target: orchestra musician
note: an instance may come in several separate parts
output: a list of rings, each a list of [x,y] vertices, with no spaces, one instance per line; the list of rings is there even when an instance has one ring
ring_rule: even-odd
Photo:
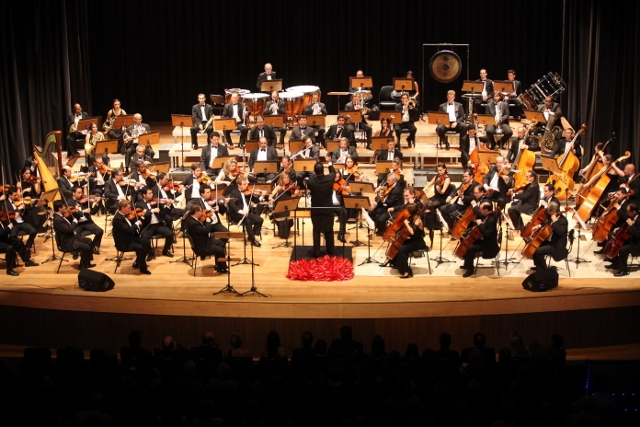
[[[249,177],[250,181],[255,182],[262,177],[269,183],[275,178],[275,173],[255,172],[256,161],[277,161],[279,160],[277,152],[275,148],[268,145],[267,138],[265,137],[261,137],[258,142],[258,147],[251,151],[248,162],[250,173]]]
[[[481,237],[468,247],[463,257],[464,262],[461,268],[466,270],[462,277],[470,277],[474,272],[474,261],[477,253],[482,252],[483,258],[494,258],[499,252],[499,246],[497,240],[498,233],[496,216],[493,212],[493,204],[487,200],[479,204],[479,211],[480,215],[476,218],[475,224],[479,229],[481,233]]]
[[[251,212],[250,202],[259,203],[260,199],[251,192],[248,194],[244,194],[248,189],[249,183],[247,177],[241,176],[236,179],[237,188],[229,192],[229,198],[228,213],[233,221],[237,223],[241,222],[246,225],[245,228],[249,240],[253,246],[258,247],[262,245],[257,241],[256,236],[260,234],[263,222],[263,218],[261,216]],[[263,139],[266,147],[266,140]]]
[[[90,166],[88,170],[89,174],[89,194],[92,194],[98,197],[102,197],[104,193],[104,187],[106,182],[111,176],[111,170],[108,166],[104,164],[102,157],[96,156],[94,159],[93,165]],[[93,215],[96,212],[92,212]]]
[[[276,72],[272,70],[272,66],[270,63],[266,63],[264,66],[265,71],[259,74],[257,80],[256,86],[258,90],[258,91],[262,91],[262,82],[265,81],[275,80],[276,78]]]
[[[503,156],[497,156],[495,165],[491,166],[488,173],[483,177],[484,184],[486,188],[494,190],[492,194],[488,196],[488,200],[496,202],[501,211],[505,208],[509,196],[508,194],[509,190],[513,188],[513,180],[508,170],[505,166],[505,161]]]
[[[147,154],[146,155],[146,150],[144,146],[138,145],[135,150],[135,154],[129,159],[128,163],[132,171],[143,163],[147,162],[149,165],[153,163],[153,158]]]
[[[108,212],[114,212],[118,209],[118,205],[121,200],[126,200],[129,190],[128,185],[124,186],[119,184],[124,181],[123,179],[123,171],[116,169],[111,173],[111,178],[105,182],[104,191],[104,197],[106,200],[105,207]]]
[[[75,213],[71,212],[72,218],[76,220],[77,224],[74,233],[83,238],[93,234],[92,247],[93,254],[99,255],[102,238],[104,233],[103,229],[96,224],[95,223],[92,218],[90,203],[92,202],[90,197],[84,197],[83,190],[81,187],[75,187],[72,194],[72,198],[66,201],[69,208],[75,208]]]
[[[341,115],[337,115],[337,122],[329,127],[329,129],[326,134],[326,139],[331,140],[341,140],[342,138],[346,138],[348,142],[348,145],[354,148],[357,146],[352,128],[349,126],[345,126],[346,120],[345,116]]]
[[[169,179],[169,175],[162,172],[157,174],[156,184],[152,189],[155,196],[158,200],[158,206],[160,209],[159,218],[167,228],[173,230],[173,221],[175,221],[182,217],[187,212],[183,209],[177,208],[175,207],[176,199],[178,193],[173,182]]]
[[[635,164],[629,163],[624,166],[624,168],[622,171],[616,166],[613,167],[619,175],[619,179],[618,182],[620,186],[629,190],[633,190],[634,194],[629,198],[629,201],[638,205],[640,202],[640,180],[638,179],[633,180],[636,175],[636,169]]]
[[[352,100],[345,105],[345,111],[359,111],[363,112],[361,115],[361,122],[355,124],[358,128],[366,133],[367,143],[366,148],[371,150],[372,127],[368,123],[366,119],[364,111],[368,108],[365,103],[360,97],[360,93],[356,91],[352,95]]]
[[[18,232],[22,231],[29,236],[25,246],[30,251],[34,243],[37,232],[36,224],[28,220],[25,213],[26,207],[24,201],[21,197],[19,190],[16,187],[12,186],[0,197],[0,200],[5,200],[5,193],[7,202],[6,207],[8,212],[12,214],[11,223],[12,224],[10,236],[13,238],[18,237]]]
[[[374,155],[375,161],[392,161],[397,158],[401,161],[403,160],[403,155],[401,151],[396,147],[396,143],[395,139],[389,139],[387,142],[387,150],[383,149],[377,150]],[[378,184],[384,181],[386,174],[379,174],[378,179]]]
[[[96,122],[92,122],[88,127],[88,131],[85,137],[85,147],[89,146],[89,145],[93,146],[93,153],[86,153],[87,160],[87,164],[90,159],[91,155],[96,155],[95,151],[97,142],[104,141],[104,134],[98,130],[98,126]],[[106,153],[101,154],[101,155],[105,163],[108,164],[110,159],[108,157]],[[86,147],[84,151],[86,152]]]
[[[25,166],[21,172],[21,180],[16,183],[16,187],[23,200],[25,201],[24,214],[25,220],[37,230],[40,230],[46,221],[45,206],[37,206],[41,194],[42,186],[41,187],[42,182],[40,178],[32,174],[30,168]],[[28,198],[30,198],[31,202],[27,203]]]
[[[199,163],[192,163],[190,167],[192,174],[186,177],[180,184],[185,190],[185,197],[189,205],[194,199],[196,200],[200,198],[200,187],[206,185],[206,183],[201,184],[201,181],[208,181],[209,177],[205,174],[203,174],[201,167]]]
[[[391,219],[391,211],[388,209],[403,205],[403,198],[404,189],[402,185],[398,185],[399,177],[396,173],[388,173],[386,180],[386,187],[379,189],[381,193],[376,204],[370,209],[371,217],[374,221],[376,225],[376,235],[382,236],[387,227],[387,221]]]
[[[137,166],[136,170],[131,173],[129,180],[132,186],[131,191],[131,199],[133,202],[137,202],[139,196],[143,195],[138,193],[143,187],[153,188],[156,184],[156,173],[148,171],[149,163],[145,161]]]
[[[339,170],[334,170],[333,195],[332,193],[333,210],[334,214],[338,216],[339,228],[338,240],[343,243],[346,243],[345,235],[346,233],[346,224],[349,217],[356,216],[352,209],[346,209],[344,206],[344,201],[343,196],[352,195],[347,183]]]
[[[397,157],[392,160],[391,167],[387,172],[379,173],[378,176],[378,185],[382,185],[386,180],[388,173],[394,173],[399,177],[398,182],[401,187],[405,188],[407,184],[404,178],[404,174],[401,168],[402,162],[400,157]]]
[[[523,93],[522,83],[518,80],[516,80],[516,73],[513,69],[509,69],[507,72],[508,81],[512,82],[514,86],[514,91],[508,94],[508,102],[514,104],[516,108],[517,113],[513,112],[512,113],[516,120],[519,120],[524,114],[522,110],[522,104],[518,97],[519,95]]]
[[[440,146],[445,145],[446,150],[451,149],[445,132],[451,129],[460,134],[460,141],[467,134],[467,128],[464,123],[465,117],[464,109],[461,103],[456,102],[455,99],[456,92],[450,89],[447,93],[447,102],[440,104],[439,109],[440,112],[447,113],[449,117],[449,124],[439,124],[436,128],[436,132],[439,138],[439,142]]]
[[[268,122],[268,115],[282,115],[286,114],[285,108],[285,104],[283,100],[279,99],[279,95],[278,91],[271,91],[271,100],[267,102],[264,111],[265,118]],[[284,148],[284,140],[287,130],[286,123],[283,127],[278,129],[280,133],[279,146]]]
[[[274,204],[279,200],[286,200],[292,197],[298,196],[299,192],[298,188],[295,184],[295,180],[292,180],[290,175],[283,171],[279,176],[278,184],[274,188],[269,197],[270,204]],[[285,211],[272,214],[272,218],[277,226],[278,230],[278,236],[282,238],[288,238],[290,234],[290,230],[293,225],[293,220],[290,216],[290,212]],[[278,218],[284,218],[280,220],[274,220]]]
[[[67,116],[67,128],[69,133],[65,140],[66,145],[65,148],[67,152],[67,157],[69,158],[78,156],[78,152],[74,142],[78,139],[84,139],[87,132],[86,130],[78,130],[77,126],[79,121],[89,118],[88,114],[82,110],[81,104],[77,103],[73,105],[73,112]]]
[[[384,267],[390,265],[396,267],[401,275],[398,277],[405,279],[413,277],[413,272],[408,262],[409,256],[412,252],[427,248],[424,239],[425,233],[423,221],[418,213],[420,206],[416,203],[409,203],[407,206],[407,212],[411,216],[403,221],[403,228],[406,228],[409,235],[398,249],[396,256],[392,259],[387,261],[380,266]]]
[[[140,234],[142,238],[150,240],[157,235],[165,238],[165,242],[162,255],[171,258],[174,256],[171,250],[173,243],[173,232],[168,228],[164,226],[160,219],[160,208],[157,203],[153,204],[154,194],[152,188],[144,186],[140,189],[140,193],[142,200],[136,204],[136,208],[140,208],[144,215],[141,217],[142,223]],[[150,244],[149,253],[147,257],[147,262],[156,257]]]
[[[513,196],[511,205],[508,210],[508,214],[515,229],[521,231],[524,226],[521,216],[522,213],[530,215],[536,210],[539,205],[540,197],[540,192],[537,173],[532,170],[525,173],[526,181],[525,188],[521,191],[514,194]]]
[[[306,105],[305,109],[303,113],[305,116],[320,115],[327,115],[327,112],[325,104],[319,101],[319,96],[316,92],[312,96],[312,101]],[[324,145],[324,141],[325,127],[324,125],[311,126],[316,129],[318,133],[316,141],[317,144]]]
[[[345,162],[347,157],[351,157],[357,161],[359,157],[357,151],[355,147],[349,145],[349,139],[343,136],[340,140],[339,147],[334,150],[331,154],[331,159],[332,163],[338,163],[340,164]]]
[[[547,207],[550,202],[554,202],[559,204],[560,206],[560,201],[555,196],[555,189],[552,184],[545,184],[543,187],[543,196],[540,200],[540,205]]]
[[[566,258],[568,254],[566,246],[567,242],[568,223],[567,219],[560,211],[559,203],[551,202],[547,205],[546,212],[551,221],[550,224],[553,231],[551,237],[543,242],[536,250],[533,256],[535,266],[531,269],[540,271],[548,268],[544,258],[547,255],[551,255],[556,262]],[[532,228],[534,234],[542,225],[537,225]]]
[[[263,116],[259,115],[256,118],[256,122],[255,126],[250,129],[249,134],[249,140],[256,141],[263,137],[266,138],[269,146],[274,147],[276,146],[276,136],[272,126],[268,125],[265,125]]]
[[[63,166],[61,170],[61,176],[57,180],[58,185],[60,193],[63,199],[66,200],[72,197],[72,191],[73,187],[77,186],[80,180],[79,176],[76,182],[72,181],[72,167],[68,166]]]
[[[415,147],[416,141],[416,135],[417,129],[414,123],[419,120],[419,112],[415,105],[415,101],[410,101],[408,94],[404,93],[400,98],[400,102],[396,104],[395,111],[402,113],[402,122],[394,125],[394,132],[397,138],[397,143],[399,148],[401,147],[401,143],[400,139],[402,130],[409,130],[409,135],[406,140],[409,148]]]
[[[456,193],[451,193],[447,196],[445,205],[440,208],[444,218],[448,225],[448,228],[452,228],[457,218],[471,206],[471,201],[475,199],[474,194],[475,187],[480,185],[475,181],[473,179],[474,175],[471,169],[466,168],[463,172],[461,184]],[[451,203],[454,198],[457,198],[455,202]]]
[[[488,74],[486,69],[480,69],[480,78],[475,81],[483,83],[483,89],[481,93],[481,101],[479,99],[474,101],[474,107],[476,113],[480,111],[481,102],[486,102],[491,99],[494,93],[494,88],[493,81],[487,78]]]
[[[574,131],[572,128],[568,128],[563,131],[563,137],[561,137],[556,146],[549,154],[552,157],[556,158],[563,155],[568,149],[570,143],[573,139],[574,135]],[[578,159],[582,157],[582,149],[580,141],[580,137],[575,142],[572,148],[572,152],[578,157]]]
[[[227,195],[229,191],[236,187],[236,181],[237,177],[246,175],[243,171],[239,169],[237,160],[235,158],[231,158],[225,162],[222,169],[216,178],[214,182],[215,186],[222,184],[227,185],[224,194]]]
[[[489,147],[492,151],[496,145],[495,136],[498,126],[502,132],[502,136],[500,140],[499,147],[504,149],[513,134],[513,132],[509,124],[509,115],[510,115],[508,103],[502,100],[502,92],[495,92],[493,95],[493,99],[489,100],[485,108],[485,113],[494,117],[495,119],[495,125],[487,124],[486,131]]]
[[[289,176],[291,182],[296,183],[297,181],[297,175],[293,167],[293,163],[290,155],[286,155],[281,158],[280,164],[280,168],[278,172],[278,176],[285,174]],[[279,184],[279,178],[278,181]]]
[[[230,156],[226,146],[220,144],[220,135],[217,131],[213,131],[209,139],[209,143],[201,149],[201,161],[200,165],[202,170],[206,171],[209,176],[215,176],[219,174],[222,168],[213,169],[213,165],[216,158]]]
[[[16,254],[18,254],[24,263],[25,267],[31,267],[40,265],[32,260],[30,252],[20,238],[15,237],[11,237],[13,225],[10,221],[5,221],[0,218],[0,253],[5,253],[6,274],[12,276],[17,276],[20,274],[13,269],[17,266],[16,259]]]
[[[481,143],[481,139],[477,136],[476,129],[475,125],[469,125],[466,134],[460,138],[460,142],[461,162],[464,167],[474,168],[475,164],[471,160],[473,152],[476,150],[480,151]]]
[[[416,204],[420,209],[424,205],[422,201],[416,197],[416,191],[414,187],[406,187],[403,191],[403,197],[402,204],[395,206],[389,207],[388,211],[393,219],[394,219],[401,210],[405,207],[411,204]]]
[[[594,148],[594,153],[588,165],[583,168],[579,170],[579,174],[586,177],[592,171],[596,164],[602,165],[603,158],[606,153],[603,151],[605,144],[602,142],[598,142]]]
[[[391,125],[390,121],[387,117],[383,117],[380,121],[380,129],[375,132],[373,136],[385,136],[389,138],[389,141],[393,140],[395,143],[395,139],[393,133],[393,128]]]
[[[617,221],[611,228],[611,230],[607,239],[609,239],[619,227],[623,226],[628,218],[627,205],[633,204],[629,200],[627,189],[623,187],[622,188],[618,188],[614,194],[614,199],[610,202],[614,204],[613,208],[615,208],[617,215]],[[598,243],[598,246],[602,248],[593,252],[597,255],[605,253],[604,248],[606,245],[607,240]]]
[[[190,130],[192,149],[197,151],[198,147],[197,134],[205,131],[204,127],[213,115],[213,106],[205,103],[206,98],[204,94],[200,93],[197,98],[199,102],[192,107],[192,116],[194,125]],[[206,130],[208,140],[209,140],[213,131],[213,127],[210,123]],[[226,140],[230,142],[230,137]],[[231,148],[234,144],[230,144]]]
[[[425,193],[432,187],[434,188],[434,194],[429,199],[427,205],[429,210],[425,214],[423,219],[429,230],[429,234],[431,245],[433,245],[434,235],[434,230],[441,229],[441,225],[435,209],[439,209],[446,205],[447,195],[449,195],[455,187],[451,183],[451,179],[447,173],[447,168],[445,163],[438,163],[436,169],[437,169],[437,173],[427,184],[424,189]],[[406,190],[413,187],[405,188]]]
[[[319,159],[320,151],[318,147],[314,146],[312,139],[308,137],[305,141],[305,147],[300,151],[293,156],[293,158],[298,158],[307,159],[312,158]],[[311,176],[314,172],[304,171],[297,171],[296,174],[296,181],[301,188],[305,179]]]
[[[615,165],[613,157],[611,154],[606,154],[602,156],[602,167],[598,173],[594,174],[589,181],[584,184],[583,188],[590,189],[599,182],[600,178],[606,173],[609,179],[608,183],[602,192],[597,204],[598,204],[597,208],[592,211],[592,216],[598,216],[602,211],[602,206],[606,207],[608,203],[607,199],[619,188],[618,179],[618,172],[612,167]]]
[[[638,221],[638,206],[632,202],[626,208],[627,214],[627,218],[623,225],[629,226],[630,237],[620,249],[618,256],[611,260],[611,264],[605,265],[606,270],[607,269],[619,270],[613,275],[616,277],[621,277],[629,275],[628,260],[629,255],[636,256],[640,256],[640,221]],[[615,232],[619,230],[614,230]]]
[[[522,150],[539,151],[539,146],[535,137],[531,136],[526,137],[526,130],[522,127],[517,128],[517,132],[516,136],[512,138],[510,147],[507,154],[506,159],[508,163],[513,163],[517,159],[520,152]]]
[[[324,165],[319,162],[314,165],[314,175],[308,181],[307,185],[310,191],[311,197],[311,218],[313,226],[313,248],[315,257],[321,257],[320,246],[321,235],[324,235],[328,255],[333,255],[335,251],[333,228],[334,209],[325,209],[334,207],[333,200],[333,196],[334,192],[333,187],[335,172],[331,163],[329,163],[329,174],[324,174]]]
[[[119,99],[114,99],[112,103],[112,107],[107,113],[105,122],[103,124],[103,128],[107,133],[109,139],[118,140],[118,152],[121,154],[125,154],[125,150],[123,138],[126,128],[122,127],[118,129],[114,128],[114,123],[116,118],[127,114],[125,110],[121,108],[121,103]],[[106,160],[105,163],[109,163]]]
[[[139,144],[139,135],[147,134],[151,132],[150,126],[146,123],[142,123],[142,114],[136,113],[133,117],[133,124],[127,128],[123,138],[125,145],[127,145],[125,156],[125,168],[129,169],[129,161],[136,151]],[[151,145],[145,145],[145,155],[151,159],[156,155]]]
[[[220,274],[228,274],[228,270],[225,262],[219,260],[225,257],[225,242],[215,237],[215,231],[214,231],[211,217],[206,217],[202,222],[203,213],[203,209],[198,203],[193,203],[189,210],[189,216],[185,219],[184,226],[189,236],[193,241],[202,260],[209,256],[214,256],[216,261],[215,268]]]
[[[251,113],[246,108],[244,103],[239,102],[239,97],[237,93],[233,93],[231,96],[231,102],[226,104],[225,105],[223,111],[222,118],[231,118],[235,119],[237,129],[240,130],[239,148],[243,149],[248,130],[245,121],[246,117]],[[224,133],[226,142],[229,148],[233,148],[233,142],[231,136],[231,130],[225,130]]]
[[[129,200],[124,199],[119,201],[118,206],[118,211],[114,216],[112,222],[112,232],[115,246],[118,251],[136,251],[136,259],[133,264],[133,268],[138,268],[141,274],[150,275],[151,273],[147,267],[146,255],[151,251],[150,239],[140,237],[140,228],[142,225],[142,220],[136,217],[132,219],[127,218],[132,214],[132,206]]]
[[[219,215],[222,213],[226,212],[226,208],[225,203],[228,201],[222,201],[218,198],[217,200],[211,188],[207,186],[202,186],[199,190],[199,198],[192,201],[188,207],[189,210],[191,205],[196,204],[200,206],[205,214],[211,225],[211,232],[229,232],[229,230],[221,223]],[[226,239],[222,239],[225,244],[229,240],[225,238]]]
[[[61,250],[69,252],[80,252],[80,262],[79,269],[88,269],[96,266],[92,263],[94,251],[93,242],[89,239],[80,235],[76,231],[78,224],[78,220],[67,213],[69,208],[64,200],[56,200],[53,205],[54,215],[53,226],[56,233],[56,238]]]
[[[538,111],[543,113],[545,119],[548,123],[550,120],[554,123],[558,123],[562,116],[562,110],[560,104],[554,102],[553,96],[546,96],[543,104],[538,105]],[[537,125],[542,126],[542,123]]]
[[[413,89],[408,92],[410,98],[416,102],[416,108],[418,108],[419,110],[420,104],[420,93],[419,86],[416,80],[415,79],[413,71],[410,70],[405,73],[405,78],[409,79],[413,79]]]
[[[313,127],[307,126],[307,115],[300,115],[298,118],[298,126],[295,126],[292,130],[289,140],[306,140],[308,137],[315,141],[315,135],[316,131]]]

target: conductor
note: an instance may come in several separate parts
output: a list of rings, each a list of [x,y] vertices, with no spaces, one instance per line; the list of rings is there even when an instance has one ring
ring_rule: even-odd
[[[310,178],[307,184],[311,194],[311,219],[313,227],[313,248],[315,257],[320,257],[320,237],[322,233],[325,237],[327,254],[333,256],[335,248],[333,230],[333,217],[334,213],[333,209],[333,202],[332,198],[334,177],[333,166],[329,162],[329,174],[325,175],[324,170],[324,165],[319,162],[314,165],[314,176]]]

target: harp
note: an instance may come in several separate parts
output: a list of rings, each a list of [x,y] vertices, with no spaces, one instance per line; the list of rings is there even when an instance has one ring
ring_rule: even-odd
[[[38,161],[37,167],[39,175],[41,179],[43,187],[43,193],[54,189],[58,189],[58,184],[56,179],[59,175],[62,167],[61,150],[61,131],[52,131],[47,136],[43,148],[33,145],[33,158]],[[59,200],[61,197],[59,191],[54,199],[49,203],[51,208],[54,200]]]

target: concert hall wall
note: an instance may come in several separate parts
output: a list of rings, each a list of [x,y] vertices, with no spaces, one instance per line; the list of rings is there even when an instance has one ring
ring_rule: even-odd
[[[29,152],[30,143],[40,144],[49,130],[60,129],[66,132],[64,122],[73,102],[80,102],[88,113],[105,116],[113,98],[119,98],[127,112],[142,112],[145,121],[169,121],[171,113],[189,114],[198,93],[222,93],[225,88],[238,87],[255,90],[255,81],[265,62],[271,62],[286,87],[300,84],[320,86],[331,113],[336,113],[336,101],[326,92],[347,90],[348,77],[360,68],[375,79],[374,99],[380,87],[411,68],[420,84],[426,109],[432,109],[442,102],[448,89],[459,91],[463,77],[478,78],[479,69],[485,67],[493,79],[505,79],[507,69],[514,68],[525,88],[549,71],[558,71],[570,87],[560,100],[571,124],[587,123],[588,131],[584,141],[588,153],[592,140],[605,140],[612,130],[617,130],[619,151],[637,141],[638,107],[633,104],[638,97],[635,71],[638,66],[640,29],[636,29],[640,8],[635,2],[618,5],[615,10],[602,0],[581,1],[571,0],[546,2],[543,9],[526,2],[500,1],[488,3],[453,0],[447,2],[387,1],[352,2],[332,1],[308,2],[282,1],[258,5],[225,1],[129,1],[123,11],[114,12],[112,2],[73,2],[28,0],[9,3],[3,14],[3,81],[0,103],[0,139],[4,165],[11,163],[14,174]],[[425,64],[423,68],[423,43],[469,43],[470,61],[464,48],[454,48],[464,63],[461,78],[449,84],[436,83],[428,73],[429,59],[438,49],[433,47],[424,48]]]

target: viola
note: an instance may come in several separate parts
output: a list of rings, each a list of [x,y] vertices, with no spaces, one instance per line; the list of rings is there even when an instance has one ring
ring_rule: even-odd
[[[522,185],[521,185],[511,189],[507,192],[510,194],[512,194],[526,190],[531,184],[532,183],[527,183]]]
[[[362,175],[357,166],[355,166],[351,168],[348,168],[344,171],[350,176],[352,176],[356,178],[357,179],[359,179],[361,175]]]

